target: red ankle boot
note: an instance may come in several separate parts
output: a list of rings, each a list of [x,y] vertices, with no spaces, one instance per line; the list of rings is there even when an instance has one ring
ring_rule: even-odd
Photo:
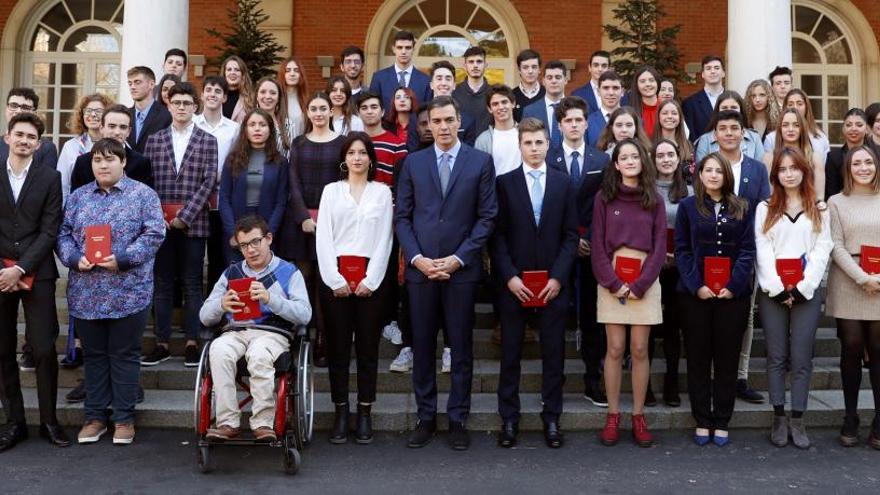
[[[652,435],[648,430],[648,427],[644,415],[632,415],[632,433],[635,443],[642,447],[651,447],[654,443]]]
[[[617,444],[619,439],[619,426],[621,417],[620,413],[608,413],[606,417],[606,422],[604,427],[600,434],[600,440],[603,445],[608,446],[612,446]]]

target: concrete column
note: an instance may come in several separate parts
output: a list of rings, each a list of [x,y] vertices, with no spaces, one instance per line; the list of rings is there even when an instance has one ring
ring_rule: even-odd
[[[791,0],[728,0],[728,31],[726,79],[725,87],[742,94],[753,79],[766,78],[776,65],[792,67],[791,20]]]
[[[127,86],[126,71],[134,66],[141,65],[150,67],[156,74],[157,79],[163,75],[162,69],[165,52],[171,48],[180,48],[188,52],[189,8],[189,0],[125,0],[124,11],[120,85],[119,98],[121,104],[132,105]]]

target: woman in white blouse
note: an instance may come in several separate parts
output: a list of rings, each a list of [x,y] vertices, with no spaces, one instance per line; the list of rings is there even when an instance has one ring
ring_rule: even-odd
[[[320,295],[326,323],[326,338],[331,394],[336,414],[330,441],[337,444],[346,443],[349,432],[349,410],[348,397],[349,367],[353,333],[357,359],[358,402],[355,440],[358,444],[372,442],[371,406],[376,397],[379,342],[385,309],[384,296],[389,288],[382,286],[392,246],[392,197],[389,187],[373,179],[377,162],[375,151],[369,136],[361,132],[350,132],[342,145],[340,166],[342,179],[325,186],[320,201],[316,232],[316,249],[320,274],[323,284]],[[356,257],[365,263],[365,277],[358,281],[356,276],[343,276],[349,263],[339,257]]]
[[[81,155],[90,152],[94,142],[101,139],[100,129],[104,110],[112,104],[112,103],[105,95],[95,94],[83,96],[77,104],[67,123],[68,130],[76,136],[64,142],[57,163],[57,169],[61,174],[63,199],[65,203],[71,189],[71,176],[76,159]]]
[[[787,445],[790,436],[797,448],[808,449],[810,442],[805,430],[803,417],[808,401],[815,337],[823,299],[819,289],[833,247],[829,217],[823,203],[817,205],[811,166],[802,152],[795,148],[784,147],[777,150],[773,159],[770,176],[772,195],[768,200],[759,204],[756,210],[755,225],[757,278],[761,289],[758,293],[758,302],[767,345],[767,361],[770,401],[774,408],[774,415],[770,436],[771,443],[779,447]],[[791,420],[785,417],[785,374],[791,372]]]

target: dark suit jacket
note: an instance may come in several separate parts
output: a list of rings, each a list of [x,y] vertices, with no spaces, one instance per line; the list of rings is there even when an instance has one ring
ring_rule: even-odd
[[[529,193],[531,179],[527,179],[521,167],[499,176],[496,181],[498,204],[498,214],[495,231],[492,237],[491,250],[493,272],[502,285],[525,270],[547,270],[550,277],[564,285],[568,284],[570,272],[576,255],[578,242],[578,223],[575,202],[575,191],[568,176],[554,168],[548,166],[541,212],[540,223],[536,225]]]
[[[595,148],[596,145],[602,132],[607,125],[604,117],[600,111],[593,111],[588,117],[587,123],[586,138],[588,145]]]
[[[35,275],[36,280],[55,280],[58,276],[53,253],[59,228],[62,220],[62,197],[60,173],[54,169],[46,166],[35,166],[32,163],[16,203],[13,199],[12,188],[4,166],[4,173],[0,174],[0,258],[7,258],[17,260],[17,264],[29,275]]]
[[[418,254],[432,259],[455,255],[465,264],[451,276],[450,283],[476,283],[482,276],[481,251],[492,231],[497,212],[494,167],[491,156],[463,143],[455,160],[445,198],[441,192],[439,174],[434,146],[409,154],[403,163],[398,181],[395,214],[395,229],[407,263],[405,275],[408,282],[425,283],[428,279],[408,261]]]
[[[289,179],[288,175],[289,165],[286,158],[279,156],[279,162],[265,161],[257,213],[267,221],[270,231],[274,234],[279,232],[285,209],[287,204]],[[245,215],[247,207],[247,177],[245,172],[233,177],[229,160],[222,170],[218,199],[218,207],[223,226],[224,240],[232,236],[236,220]]]
[[[124,170],[126,176],[153,188],[152,165],[148,158],[126,146],[126,162]],[[95,177],[92,169],[92,151],[77,157],[71,176],[71,192],[84,185],[95,181]]]
[[[394,92],[399,88],[398,79],[398,75],[396,72],[395,65],[392,65],[380,70],[373,75],[370,86],[370,91],[380,96],[386,109],[392,108]],[[431,100],[433,94],[430,88],[430,81],[429,76],[414,68],[408,82],[408,87],[413,90],[418,100],[418,104],[421,105]]]
[[[561,131],[558,125],[556,127],[556,133],[551,133],[552,126],[548,119],[544,97],[530,104],[523,110],[522,117],[523,119],[531,117],[539,119],[544,124],[545,128],[550,136],[550,145],[553,146],[561,145],[562,140]]]
[[[701,88],[683,101],[682,108],[686,124],[690,132],[690,137],[692,142],[696,142],[699,137],[706,132],[713,112],[713,108],[707,95],[704,89]]]
[[[461,112],[460,115],[461,120],[458,132],[458,137],[461,142],[470,146],[474,146],[477,135],[476,130],[476,120],[468,114]],[[423,147],[418,132],[417,125],[409,125],[407,132],[407,148],[410,153],[417,151]]]
[[[57,150],[52,140],[46,138],[42,138],[38,147],[34,154],[33,163],[42,166],[48,166],[49,168],[56,169],[58,156]],[[0,139],[0,163],[5,164],[9,155],[9,147],[5,140]]]
[[[589,80],[585,85],[578,88],[570,95],[573,96],[577,96],[585,100],[588,105],[588,114],[600,109],[599,103],[596,99],[591,87]],[[621,97],[620,106],[624,106],[628,105],[628,93],[626,93]]]
[[[586,144],[584,151],[585,157],[581,157],[581,175],[579,183],[572,185],[576,192],[576,202],[578,214],[579,225],[582,237],[587,238],[592,221],[592,213],[595,195],[600,190],[605,171],[610,163],[610,156]],[[550,167],[568,175],[568,170],[565,160],[562,145],[549,148],[545,162]]]
[[[758,203],[768,198],[771,193],[767,168],[763,163],[744,155],[738,195],[740,197],[747,200],[749,204],[749,215],[754,216]]]
[[[157,100],[155,100],[146,117],[143,126],[140,136],[136,140],[136,115],[134,106],[130,107],[131,125],[131,131],[127,141],[130,146],[140,153],[144,153],[147,140],[150,136],[170,126],[172,122],[172,118],[170,113],[165,106]]]

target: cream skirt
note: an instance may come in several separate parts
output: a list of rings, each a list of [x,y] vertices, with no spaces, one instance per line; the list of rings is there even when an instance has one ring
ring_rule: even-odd
[[[658,277],[647,291],[639,300],[627,299],[625,304],[620,304],[618,298],[607,289],[599,285],[597,299],[597,322],[602,323],[633,325],[654,325],[662,323],[661,288]],[[621,247],[615,251],[612,266],[618,255],[643,260],[647,257],[646,253],[626,247]]]

